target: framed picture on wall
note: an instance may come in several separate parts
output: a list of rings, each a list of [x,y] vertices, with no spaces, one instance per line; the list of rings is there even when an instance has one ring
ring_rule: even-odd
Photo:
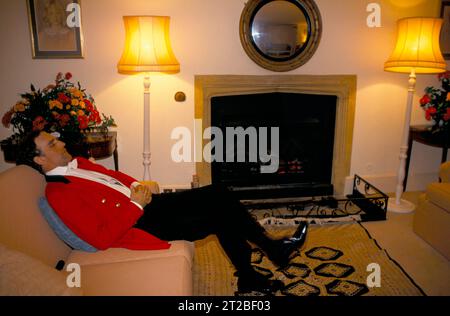
[[[37,59],[68,58],[83,58],[83,38],[81,26],[81,13],[80,0],[25,0],[27,1],[32,50],[33,58]]]
[[[443,18],[444,22],[442,27],[440,41],[441,50],[446,60],[450,60],[450,1],[445,0],[447,1],[442,1],[441,10],[441,18]]]

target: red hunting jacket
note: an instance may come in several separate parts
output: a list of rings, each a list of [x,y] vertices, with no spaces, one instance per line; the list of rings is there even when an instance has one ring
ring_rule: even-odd
[[[116,248],[124,248],[136,250],[145,250],[168,249],[170,244],[142,230],[133,227],[144,212],[126,196],[114,189],[96,182],[72,176],[65,176],[70,182],[48,182],[46,189],[46,195],[48,202],[68,228],[80,238],[99,250],[103,250],[111,247]],[[78,168],[102,173],[113,177],[128,187],[136,180],[126,174],[107,169],[86,159],[77,157]]]

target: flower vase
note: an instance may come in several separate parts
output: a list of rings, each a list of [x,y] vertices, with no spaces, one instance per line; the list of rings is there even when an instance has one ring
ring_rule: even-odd
[[[19,152],[19,148],[18,144],[13,143],[9,142],[2,142],[0,145],[1,149],[3,152],[4,157],[4,161],[9,163],[13,163],[16,161],[17,157],[17,153]]]

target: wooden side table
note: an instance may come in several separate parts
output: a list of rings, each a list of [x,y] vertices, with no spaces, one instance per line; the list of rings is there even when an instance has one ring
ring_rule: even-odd
[[[94,132],[89,134],[88,139],[88,152],[89,156],[98,159],[103,159],[113,156],[115,169],[117,172],[119,169],[118,155],[117,146],[117,132],[109,132],[105,137],[105,134],[101,133]]]
[[[435,147],[442,148],[442,152],[441,163],[445,162],[447,159],[448,148],[450,144],[450,131],[445,134],[433,134],[429,129],[429,125],[416,125],[414,126],[410,126],[409,133],[409,137],[407,154],[406,163],[406,171],[405,178],[403,184],[403,191],[407,190],[406,189],[407,182],[409,170],[413,141],[417,141],[418,142],[426,145]]]

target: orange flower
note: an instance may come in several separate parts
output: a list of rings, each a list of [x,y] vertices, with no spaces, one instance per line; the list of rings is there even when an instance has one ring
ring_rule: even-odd
[[[75,99],[71,99],[73,100],[71,102],[72,106],[78,106],[79,104],[79,100]]]
[[[9,128],[10,126],[11,120],[14,113],[14,110],[12,109],[5,113],[5,114],[2,119],[2,123],[4,127]]]
[[[448,92],[447,95],[446,101],[450,101],[450,92]]]
[[[70,88],[72,89],[69,89],[69,91],[73,97],[79,98],[79,99],[83,98],[83,92],[78,89],[74,88]]]
[[[25,105],[21,102],[19,102],[15,104],[14,109],[15,112],[21,112],[25,111]]]
[[[49,101],[49,107],[51,110],[56,107],[57,108],[62,110],[63,108],[63,104],[57,100],[53,100]]]

